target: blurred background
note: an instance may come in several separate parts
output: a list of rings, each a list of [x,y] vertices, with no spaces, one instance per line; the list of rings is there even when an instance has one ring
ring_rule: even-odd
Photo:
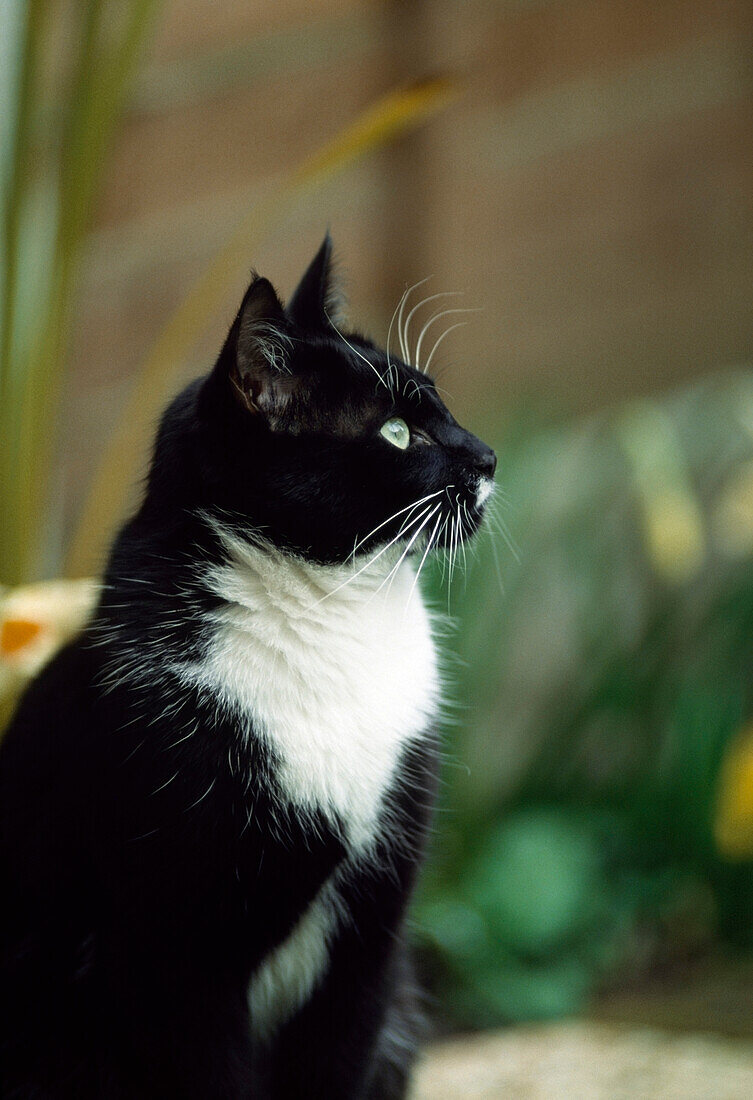
[[[435,563],[428,595],[454,619],[443,640],[455,700],[434,854],[413,914],[437,1021],[449,1030],[574,1014],[753,1037],[753,699],[753,309],[753,6],[743,0],[308,0],[85,0],[0,0],[0,149],[2,156],[0,467],[0,695],[6,700],[80,619],[92,588],[34,582],[97,576],[109,536],[134,500],[157,414],[169,394],[212,362],[254,266],[287,296],[330,225],[356,323],[380,342],[405,287],[431,276],[413,297],[460,291],[448,304],[480,308],[443,340],[434,361],[453,412],[496,446],[500,456],[495,518],[448,590],[445,563]]]

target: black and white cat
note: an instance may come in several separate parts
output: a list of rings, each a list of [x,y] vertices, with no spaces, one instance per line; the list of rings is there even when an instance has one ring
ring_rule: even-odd
[[[434,723],[441,691],[430,624],[411,559],[470,535],[479,525],[496,463],[493,452],[454,421],[427,375],[337,325],[327,237],[285,310],[267,279],[253,279],[213,371],[184,389],[163,416],[143,504],[115,541],[96,615],[79,639],[59,654],[26,693],[0,750],[0,985],[2,1097],[17,1100],[162,1100],[240,1098],[387,1098],[404,1096],[417,1036],[416,996],[402,929],[430,821],[436,770]]]

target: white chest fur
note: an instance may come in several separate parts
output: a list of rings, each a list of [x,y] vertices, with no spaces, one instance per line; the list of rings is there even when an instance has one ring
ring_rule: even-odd
[[[204,662],[182,671],[250,723],[275,751],[282,797],[302,810],[320,810],[343,827],[352,859],[367,858],[387,790],[394,779],[403,748],[425,732],[438,703],[439,681],[429,619],[414,580],[412,567],[406,564],[388,581],[389,562],[359,572],[357,566],[339,569],[318,567],[244,543],[223,532],[229,561],[210,572],[207,582],[223,603],[213,618],[213,633]],[[252,977],[247,993],[254,1034],[266,1037],[310,996],[326,969],[330,945],[341,916],[338,886],[340,871],[328,880],[287,939],[270,953]]]
[[[414,580],[412,567],[404,564],[391,581],[383,583],[389,566],[378,563],[356,576],[357,566],[336,568],[316,566],[225,536],[229,562],[212,570],[208,584],[223,600],[205,662],[197,672],[203,683],[240,714],[247,716],[273,749],[280,762],[279,779],[286,799],[303,810],[319,810],[342,823],[353,855],[366,851],[403,748],[425,731],[437,704],[439,683],[429,619]]]

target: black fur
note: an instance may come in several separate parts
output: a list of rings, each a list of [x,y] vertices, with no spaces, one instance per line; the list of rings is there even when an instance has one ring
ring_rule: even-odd
[[[419,1028],[418,1000],[401,931],[428,828],[437,757],[431,736],[411,746],[390,792],[375,853],[348,878],[341,892],[349,918],[339,929],[325,977],[308,1001],[269,1041],[255,1038],[246,998],[249,977],[272,948],[283,941],[347,852],[336,822],[280,806],[275,760],[260,738],[241,739],[236,719],[176,678],[171,658],[201,658],[214,597],[199,581],[199,565],[224,559],[211,517],[315,562],[344,562],[358,540],[410,501],[446,485],[466,504],[469,529],[481,520],[473,485],[494,470],[493,454],[452,420],[429,378],[392,358],[393,392],[377,378],[389,369],[385,353],[354,333],[343,339],[331,324],[330,246],[327,239],[285,312],[267,280],[253,280],[214,370],[178,396],[162,419],[144,503],[115,541],[97,614],[81,636],[54,659],[27,692],[0,749],[0,1095],[8,1100],[178,1100],[182,1098],[395,1098],[403,1096]],[[402,452],[379,437],[379,426],[394,414],[410,423],[414,441]],[[360,549],[365,553],[397,534],[399,518],[378,530]]]

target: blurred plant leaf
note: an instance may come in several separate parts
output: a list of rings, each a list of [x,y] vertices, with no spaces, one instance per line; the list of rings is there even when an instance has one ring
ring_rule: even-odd
[[[591,969],[576,958],[555,958],[547,964],[529,964],[513,961],[498,969],[488,968],[470,976],[468,987],[472,1000],[467,994],[464,999],[477,1025],[487,1026],[520,1020],[550,1019],[572,1014],[583,1008],[591,985]]]
[[[73,44],[70,89],[59,97],[64,106],[56,144],[43,149],[37,132],[45,104],[39,77],[47,35],[54,27],[52,10],[38,0],[28,0],[24,7],[15,92],[11,87],[3,108],[13,112],[10,163],[3,190],[2,333],[0,344],[0,513],[4,518],[0,537],[0,578],[17,584],[34,570],[49,491],[49,476],[69,325],[82,243],[109,146],[145,38],[151,26],[157,0],[133,0],[116,8],[102,0],[90,0],[74,8],[68,35]],[[30,267],[45,274],[42,279],[29,278]]]
[[[23,522],[19,513],[20,503],[15,476],[18,459],[23,457],[18,439],[20,414],[22,409],[23,377],[16,352],[14,329],[19,287],[18,273],[21,250],[21,234],[27,192],[30,186],[30,162],[38,76],[40,44],[43,30],[43,6],[39,0],[31,0],[26,4],[16,3],[4,23],[6,61],[9,67],[3,89],[7,99],[0,107],[4,116],[3,139],[5,159],[2,164],[2,263],[0,271],[0,507],[4,528],[0,537],[0,580],[6,582],[18,581],[22,574],[20,530]]]
[[[467,898],[485,915],[496,941],[511,950],[534,956],[545,955],[581,934],[584,928],[589,927],[594,915],[593,905],[600,887],[600,870],[595,838],[586,827],[576,822],[565,811],[532,807],[518,812],[499,825],[485,840],[481,849],[461,882]]]

